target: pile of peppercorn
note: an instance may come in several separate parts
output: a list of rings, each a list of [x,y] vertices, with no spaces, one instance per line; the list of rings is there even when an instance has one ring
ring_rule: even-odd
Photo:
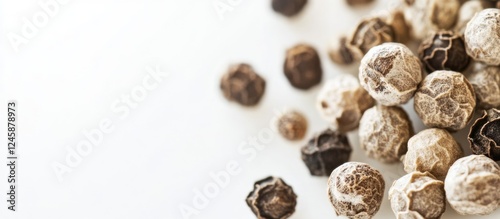
[[[463,215],[487,215],[500,208],[500,166],[495,162],[500,160],[500,9],[495,1],[433,0],[401,0],[400,5],[381,15],[363,18],[352,32],[339,38],[329,52],[332,62],[341,65],[359,65],[359,78],[344,73],[325,83],[317,98],[316,107],[319,113],[329,125],[327,129],[313,136],[301,150],[303,161],[313,176],[329,176],[327,188],[330,201],[338,215],[354,218],[372,218],[379,210],[385,191],[385,182],[381,172],[367,164],[359,162],[349,162],[352,149],[345,133],[358,129],[360,146],[369,157],[385,163],[402,162],[404,169],[408,174],[393,182],[388,194],[392,209],[397,218],[440,218],[445,211],[447,201],[456,212]],[[245,200],[258,219],[285,219],[294,213],[297,200],[292,188],[278,177],[269,177],[256,182],[253,190]],[[321,83],[323,72],[318,52],[308,44],[299,44],[287,50],[283,66],[283,71],[291,86],[304,91]],[[228,72],[222,77],[220,86],[226,98],[245,106],[257,105],[265,91],[266,83],[248,64],[238,64],[230,67]],[[289,140],[300,140],[306,135],[307,119],[299,112],[292,110],[279,117],[277,124],[280,135]],[[287,17],[296,16],[307,4],[307,0],[272,0],[272,9]],[[468,137],[472,155],[465,156],[462,148],[450,133],[466,128],[476,111],[482,111],[480,118],[473,122]],[[413,99],[415,112],[428,128],[415,134],[412,123],[404,109],[399,106]],[[346,0],[349,5],[367,4],[373,0]],[[415,53],[404,44],[415,43],[421,44]]]

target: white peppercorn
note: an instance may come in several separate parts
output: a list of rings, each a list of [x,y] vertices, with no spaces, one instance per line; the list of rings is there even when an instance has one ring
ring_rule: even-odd
[[[366,110],[360,121],[359,134],[360,147],[365,151],[367,155],[380,161],[389,163],[399,161],[401,156],[407,152],[407,143],[409,139],[414,133],[411,122],[406,112],[402,108],[395,106],[390,107],[379,105]]]
[[[357,219],[369,219],[377,213],[381,204],[385,188],[385,182],[380,172],[369,165],[364,163],[354,162],[347,162],[334,170],[331,174],[328,181],[328,195],[331,202],[335,209],[337,215]]]
[[[359,70],[359,79],[361,84],[375,100],[377,100],[380,104],[389,106],[403,104],[410,100],[422,79],[422,70],[419,58],[414,55],[411,50],[404,45],[399,43],[384,43],[384,44],[374,47],[362,58]]]
[[[500,31],[500,9],[490,8],[477,13],[469,22],[465,30],[464,36],[466,44],[467,54],[477,61],[483,62],[489,65],[500,65],[500,35],[498,34]]]
[[[398,219],[430,218],[439,218],[444,212],[446,208],[446,201],[444,187],[444,183],[441,181],[436,179],[433,175],[428,172],[423,173],[421,172],[412,172],[393,182],[389,192],[389,199],[391,203],[391,208]]]
[[[494,66],[488,66],[480,70],[472,73],[469,77],[470,82],[475,92],[477,99],[477,105],[482,108],[487,109],[492,108],[496,108],[500,107],[500,67]]]
[[[463,74],[451,71],[436,71],[425,77],[415,95],[414,100],[414,107],[416,112],[426,126],[431,127],[444,128],[452,131],[456,131],[465,127],[472,117],[476,102],[474,91],[470,84]]]
[[[354,76],[344,74],[328,81],[321,90],[318,96],[316,105],[318,110],[323,118],[330,123],[330,128],[337,131],[344,132],[352,130],[358,127],[360,119],[364,111],[374,105],[374,101],[366,91],[362,88],[357,80]]]
[[[467,1],[462,4],[462,5],[459,11],[456,26],[455,24],[454,31],[458,34],[459,34],[463,35],[468,22],[473,18],[475,14],[483,10],[484,8],[483,3],[480,1]]]
[[[404,166],[404,170],[408,173],[415,171],[423,172],[427,171],[439,179],[443,179],[446,175],[450,166],[458,159],[464,155],[461,147],[447,131],[442,129],[431,128],[422,131],[409,139],[408,144],[408,152],[402,158]]]
[[[408,24],[410,24],[412,30],[412,34],[415,39],[423,39],[429,32],[443,29],[447,30],[452,28],[455,24],[460,6],[460,0],[405,0],[405,17]]]
[[[462,215],[484,215],[489,214],[499,207],[500,203],[500,169],[499,165],[489,158],[483,155],[470,155],[456,161],[451,167],[445,180],[445,190],[447,199],[453,209]]]

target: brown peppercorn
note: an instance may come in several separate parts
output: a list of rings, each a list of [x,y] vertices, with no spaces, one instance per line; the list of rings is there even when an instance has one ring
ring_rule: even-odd
[[[346,0],[347,4],[351,6],[365,5],[373,2],[375,0]]]
[[[303,138],[304,137],[307,130],[307,121],[304,116],[300,113],[295,111],[288,111],[279,117],[277,124],[279,133],[284,137],[289,140],[299,140]]]
[[[353,51],[353,53],[365,54],[372,48],[386,42],[391,42],[395,41],[395,34],[393,28],[380,18],[378,17],[372,17],[364,19],[359,23],[350,39],[349,44]]]
[[[352,63],[361,59],[361,57],[355,57],[355,55],[349,47],[348,40],[345,36],[342,36],[339,40],[334,43],[329,51],[329,56],[332,61],[337,64],[342,65],[347,65],[352,64]]]
[[[246,199],[247,204],[258,218],[259,219],[285,219],[289,217],[295,212],[296,200],[297,197],[292,188],[288,185],[280,178],[270,176],[264,179],[255,182],[253,191],[249,193],[248,197]]]
[[[285,75],[293,87],[305,90],[310,88],[320,83],[322,78],[323,70],[322,72],[321,62],[318,54],[314,48],[308,45],[304,44],[299,44],[287,50],[286,55],[286,59],[284,63],[284,71]]]
[[[370,95],[382,105],[391,106],[405,103],[413,97],[418,85],[422,79],[422,71],[419,59],[412,52],[409,48],[402,44],[398,43],[384,43],[384,44],[374,47],[362,58],[359,70],[359,79],[362,86],[368,91]]]
[[[407,152],[407,143],[409,139],[414,133],[411,122],[406,112],[402,108],[395,106],[389,107],[378,105],[367,110],[363,115],[360,121],[359,134],[360,147],[365,151],[367,155],[380,161],[389,163],[399,161],[401,156]]]
[[[318,134],[313,138],[301,149],[302,159],[310,171],[311,175],[318,176],[327,176],[336,168],[349,160],[352,150],[346,135],[328,129]]]
[[[422,131],[410,138],[408,142],[408,152],[402,158],[404,169],[408,174],[415,171],[425,172],[426,170],[439,179],[443,179],[446,175],[450,166],[458,159],[464,155],[461,147],[447,131],[442,129],[431,128]]]
[[[475,121],[475,122],[471,127],[468,137],[469,142],[473,153],[475,154],[488,156],[490,158],[496,161],[500,161],[500,110],[492,108],[492,109],[483,112],[483,116]]]
[[[488,66],[486,67],[474,72],[469,76],[469,80],[471,84],[474,89],[477,99],[477,105],[481,108],[485,109],[496,108],[500,107],[500,67],[494,66]]]
[[[491,213],[500,206],[500,169],[499,165],[489,158],[483,155],[470,155],[456,161],[451,167],[445,180],[445,190],[447,199],[453,209],[462,215],[486,215]]]
[[[321,90],[316,101],[316,107],[322,116],[330,125],[330,129],[344,133],[353,130],[358,127],[362,115],[365,110],[373,106],[375,102],[367,92],[360,85],[357,79],[353,76],[346,74],[344,74],[328,81]]]
[[[309,1],[305,0],[272,0],[272,7],[274,11],[279,13],[285,16],[289,17],[297,15],[304,7],[307,3]]]
[[[461,36],[450,31],[439,31],[429,36],[420,44],[419,51],[419,56],[427,71],[431,73],[437,70],[450,70],[460,72],[464,70],[468,66],[470,59],[466,52],[464,42]]]
[[[398,219],[430,218],[440,218],[445,211],[446,207],[446,202],[444,184],[442,181],[436,179],[433,175],[428,172],[423,173],[421,172],[412,172],[393,182],[389,192],[389,199],[391,203],[391,208]]]
[[[452,131],[457,131],[465,127],[472,117],[476,102],[475,95],[472,87],[463,74],[451,71],[437,71],[425,77],[415,95],[414,100],[414,108],[416,112],[426,126],[431,127],[443,128]]]
[[[253,106],[257,104],[263,95],[265,90],[265,80],[256,73],[250,65],[246,64],[237,64],[230,67],[227,73],[222,76],[220,87],[227,100],[234,101],[244,106]]]
[[[489,65],[500,65],[500,35],[498,34],[500,31],[500,9],[490,8],[478,12],[469,22],[465,30],[464,36],[466,44],[466,48],[468,55],[477,61],[483,62]]]
[[[331,174],[328,181],[328,196],[338,216],[347,216],[348,218],[359,219],[368,219],[374,216],[378,211],[380,207],[384,193],[385,187],[385,182],[380,172],[369,165],[364,163],[354,162],[347,162],[334,170]]]

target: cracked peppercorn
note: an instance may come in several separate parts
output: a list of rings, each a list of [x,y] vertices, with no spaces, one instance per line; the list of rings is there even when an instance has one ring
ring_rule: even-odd
[[[483,155],[469,155],[458,160],[451,166],[444,182],[445,187],[446,197],[451,207],[461,215],[486,215],[491,213],[500,206],[500,168],[498,164],[491,159]]]
[[[328,129],[318,134],[313,138],[301,149],[302,159],[310,171],[311,175],[318,176],[328,176],[336,168],[349,160],[352,150],[346,135]]]
[[[353,219],[368,219],[373,217],[379,210],[384,194],[385,186],[385,182],[380,172],[367,164],[358,162],[347,162],[334,170],[331,174],[328,181],[328,195],[337,215],[340,216],[346,216]]]
[[[461,36],[450,31],[440,31],[431,35],[420,44],[419,51],[419,55],[420,59],[426,68],[427,72],[431,73],[437,70],[450,70],[460,72],[467,68],[470,60],[465,48],[465,44]]]
[[[271,176],[255,182],[253,191],[249,193],[246,199],[247,204],[258,218],[259,219],[285,219],[291,216],[295,210],[297,196],[293,191],[293,189],[280,178]]]
[[[468,137],[471,149],[474,154],[483,155],[487,156],[492,159],[498,161],[500,160],[500,110],[492,108],[486,111],[484,111],[482,117],[476,120],[474,124],[471,127]]]

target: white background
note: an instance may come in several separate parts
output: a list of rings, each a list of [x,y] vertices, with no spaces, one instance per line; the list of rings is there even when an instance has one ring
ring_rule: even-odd
[[[338,68],[327,58],[327,45],[336,37],[350,30],[362,16],[372,14],[391,5],[388,1],[377,0],[376,4],[354,10],[341,1],[311,0],[299,17],[288,19],[273,12],[269,0],[256,1],[244,0],[237,4],[220,19],[211,0],[75,1],[63,5],[40,31],[16,52],[7,37],[9,33],[21,34],[24,17],[31,21],[34,15],[43,11],[37,4],[49,0],[2,0],[0,4],[0,59],[1,123],[6,124],[6,100],[13,99],[18,101],[19,130],[18,211],[14,213],[6,210],[6,204],[0,204],[1,218],[182,218],[179,209],[180,204],[193,206],[194,192],[213,182],[209,173],[222,171],[229,162],[238,162],[240,173],[231,177],[229,184],[218,192],[194,218],[255,218],[244,201],[255,181],[270,175],[280,176],[292,186],[298,197],[296,212],[291,218],[336,218],[326,194],[327,177],[312,177],[300,158],[300,148],[308,139],[297,142],[290,142],[273,133],[271,142],[250,161],[237,148],[243,142],[267,129],[276,112],[291,107],[304,113],[310,122],[307,139],[328,126],[315,110],[314,102],[320,86],[305,92],[291,87],[281,71],[285,50],[298,42],[306,42],[316,47],[321,55],[325,81],[342,73],[357,74],[356,68]],[[245,108],[225,100],[218,87],[220,77],[231,63],[248,62],[267,80],[266,92],[258,107]],[[104,135],[103,141],[59,182],[51,166],[56,162],[64,164],[69,150],[74,150],[78,143],[85,140],[84,131],[98,128],[102,119],[112,120],[114,130]],[[154,89],[123,119],[111,107],[114,102],[138,88],[147,74],[146,66],[158,66],[170,75]],[[401,164],[386,165],[368,158],[360,151],[355,131],[348,135],[354,150],[351,160],[369,163],[383,172],[386,183],[386,193],[393,181],[404,174]],[[376,218],[393,218],[386,195]],[[7,191],[6,165],[0,165],[0,191]],[[410,105],[404,107],[410,114],[417,132],[424,128]],[[449,206],[443,218],[472,218],[459,216]],[[6,164],[6,146],[1,146],[0,163]],[[465,131],[455,134],[466,149]],[[490,215],[481,218],[500,218],[500,211]],[[6,136],[5,125],[0,125],[0,135]]]

